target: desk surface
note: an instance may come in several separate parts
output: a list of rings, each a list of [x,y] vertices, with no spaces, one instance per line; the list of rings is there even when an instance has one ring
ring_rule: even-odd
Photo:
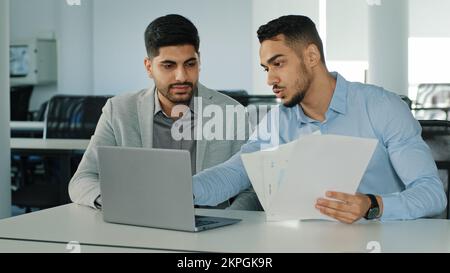
[[[18,240],[0,239],[0,253],[121,253],[125,252],[130,253],[159,253],[163,251],[154,251],[145,249],[133,248],[109,247],[105,246],[101,246],[79,245],[79,249],[74,245],[59,243],[54,243],[38,242]]]
[[[88,145],[90,140],[80,139],[52,139],[30,138],[11,138],[10,145],[11,143],[11,149],[22,150],[85,150]]]
[[[11,121],[10,123],[10,127],[12,131],[17,131],[36,132],[43,132],[44,130],[45,124],[44,122],[24,121]]]
[[[206,215],[240,218],[244,220],[237,224],[197,233],[193,233],[106,223],[103,221],[101,212],[85,207],[72,204],[6,219],[0,221],[0,239],[36,240],[45,243],[59,243],[66,244],[70,241],[77,241],[82,244],[116,247],[131,247],[159,251],[252,252],[368,252],[367,246],[370,241],[378,241],[382,252],[450,252],[450,220],[424,219],[413,221],[383,222],[362,222],[351,225],[336,222],[318,221],[307,221],[265,222],[265,216],[263,212],[258,212],[223,210],[197,210],[197,214]]]

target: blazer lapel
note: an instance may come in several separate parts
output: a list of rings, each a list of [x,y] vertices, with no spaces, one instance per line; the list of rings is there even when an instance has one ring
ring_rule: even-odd
[[[196,137],[197,141],[196,150],[196,171],[197,173],[203,170],[203,164],[205,156],[205,153],[210,142],[204,139],[203,130],[203,125],[209,120],[203,117],[203,109],[208,105],[212,104],[212,96],[208,89],[204,86],[199,83],[198,86],[198,97],[202,99],[202,104],[196,105],[195,114],[197,116],[196,127]]]
[[[144,148],[152,148],[153,136],[153,128],[154,100],[155,88],[151,86],[147,91],[143,92],[138,102],[138,115],[140,131],[142,144]]]
[[[138,102],[138,114],[140,131],[143,148],[152,148],[153,143],[153,126],[154,102],[155,88],[153,86],[143,93]],[[195,114],[199,120],[196,121],[196,134],[203,134],[203,125],[209,120],[203,117],[203,108],[211,104],[212,104],[212,95],[208,89],[202,85],[198,83],[198,97],[202,99],[202,105],[195,105]],[[198,174],[203,168],[203,162],[205,157],[205,153],[210,142],[204,140],[204,135],[196,137],[197,141],[196,150],[196,170]]]

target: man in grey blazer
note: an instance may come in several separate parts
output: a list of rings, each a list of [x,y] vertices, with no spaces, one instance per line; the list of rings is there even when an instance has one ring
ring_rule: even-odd
[[[211,115],[204,115],[203,110],[210,106],[222,113],[226,113],[226,106],[236,106],[240,104],[229,97],[207,88],[198,82],[200,61],[199,56],[199,37],[196,27],[187,19],[179,15],[167,15],[156,19],[146,28],[145,39],[148,57],[144,61],[149,77],[153,79],[155,85],[135,93],[128,93],[111,98],[106,103],[94,134],[75,174],[69,183],[69,193],[73,202],[97,208],[101,208],[101,194],[99,184],[97,146],[119,146],[153,148],[182,149],[190,151],[193,175],[225,161],[238,151],[247,138],[248,134],[247,118],[243,107],[235,107],[243,111],[241,116],[238,112],[233,118],[236,122],[232,124],[223,119],[221,130],[214,128],[232,138],[215,138],[202,130],[201,126],[211,121]],[[259,209],[254,192],[242,189],[242,193],[236,197],[232,207],[236,209]],[[182,128],[183,134],[191,136],[182,138],[174,137],[179,131],[173,127]],[[237,122],[241,122],[244,118],[245,125],[238,130]],[[219,205],[220,207],[228,207],[228,201]],[[166,172],[171,170],[169,166],[167,170],[160,170]]]

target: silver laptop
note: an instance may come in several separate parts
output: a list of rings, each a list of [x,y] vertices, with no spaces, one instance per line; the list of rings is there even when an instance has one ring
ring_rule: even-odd
[[[193,200],[192,181],[190,155],[188,151],[178,150],[154,149],[119,147],[98,147],[100,184],[102,197],[103,220],[108,222],[169,229],[195,232],[232,224],[240,221],[240,219],[221,218],[195,215]]]

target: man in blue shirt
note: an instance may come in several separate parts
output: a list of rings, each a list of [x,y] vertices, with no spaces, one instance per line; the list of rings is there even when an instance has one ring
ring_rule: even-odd
[[[278,18],[259,28],[258,37],[261,44],[260,51],[261,65],[267,73],[267,83],[273,87],[273,92],[284,102],[274,111],[277,115],[269,114],[264,118],[253,135],[237,154],[222,164],[197,174],[194,178],[195,203],[205,205],[214,205],[235,195],[248,187],[250,183],[239,154],[261,150],[262,145],[268,147],[289,142],[318,130],[323,134],[331,134],[378,139],[378,144],[356,193],[325,192],[326,198],[318,198],[315,207],[322,213],[345,223],[352,223],[362,218],[371,219],[381,218],[382,220],[411,219],[436,215],[444,210],[447,202],[442,184],[429,149],[421,137],[421,127],[412,115],[406,104],[395,94],[375,86],[346,81],[340,74],[328,72],[324,58],[322,43],[314,24],[308,17],[291,15]],[[263,134],[257,132],[271,132],[271,137]]]

